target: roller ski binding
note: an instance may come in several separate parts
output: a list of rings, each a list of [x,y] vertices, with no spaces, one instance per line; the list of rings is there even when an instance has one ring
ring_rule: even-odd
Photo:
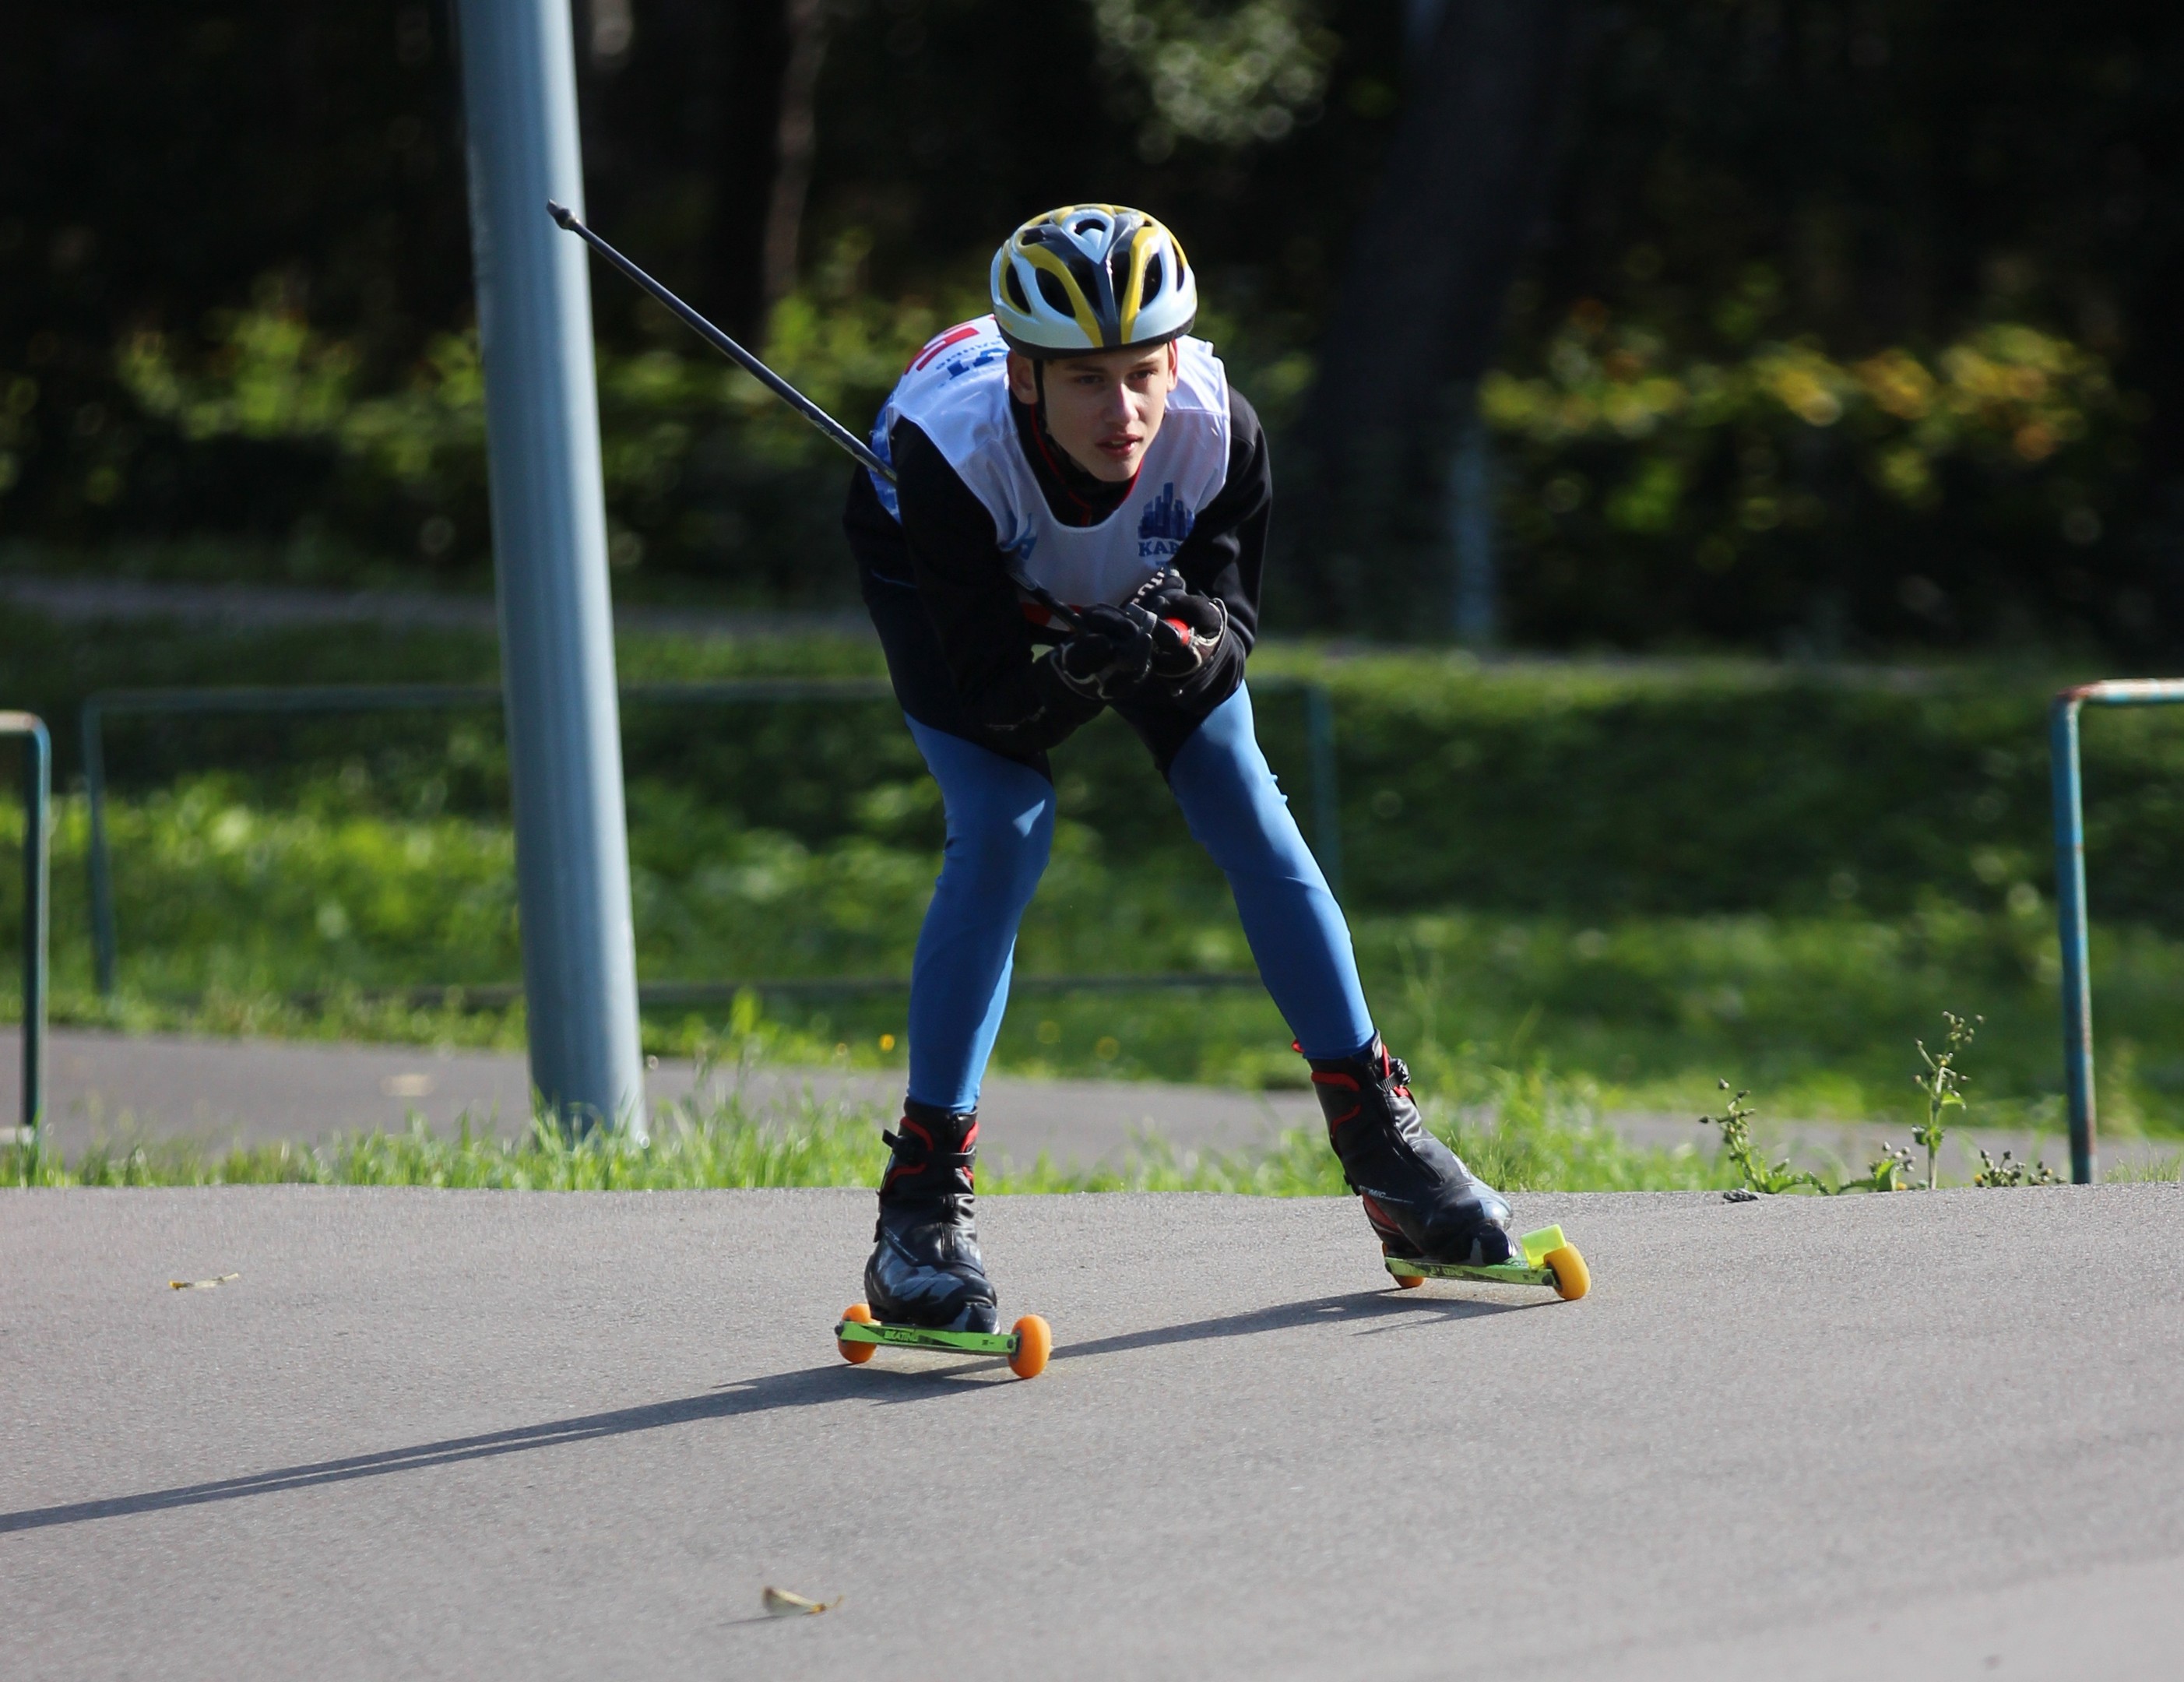
[[[1384,1254],[1383,1262],[1399,1289],[1416,1289],[1430,1278],[1546,1286],[1567,1301],[1584,1297],[1590,1289],[1589,1270],[1580,1251],[1565,1239],[1558,1224],[1526,1234],[1519,1239],[1520,1253],[1506,1262],[1479,1266],[1449,1265]]]
[[[973,1204],[977,1127],[975,1113],[956,1113],[909,1101],[898,1131],[883,1134],[893,1151],[881,1185],[874,1250],[865,1268],[867,1301],[850,1305],[834,1329],[840,1354],[853,1364],[868,1361],[881,1344],[1005,1356],[1018,1377],[1033,1378],[1044,1369],[1050,1350],[1050,1329],[1039,1316],[1025,1316],[1008,1333],[999,1331],[997,1296],[984,1269],[976,1235]]]
[[[1454,1152],[1426,1128],[1409,1091],[1407,1070],[1376,1037],[1360,1055],[1334,1060],[1311,1059],[1312,1079],[1327,1122],[1330,1144],[1380,1244],[1389,1269],[1406,1288],[1432,1276],[1553,1284],[1566,1297],[1582,1295],[1586,1286],[1581,1258],[1559,1236],[1535,1259],[1526,1243],[1510,1235],[1510,1208],[1497,1190],[1474,1178]],[[1563,1288],[1563,1274],[1546,1267],[1547,1250],[1563,1253],[1573,1289]]]

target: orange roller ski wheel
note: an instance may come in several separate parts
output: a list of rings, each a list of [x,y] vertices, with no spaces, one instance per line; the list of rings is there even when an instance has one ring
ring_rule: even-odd
[[[877,1345],[870,1343],[855,1343],[838,1338],[838,1349],[843,1358],[852,1363],[862,1363],[870,1361],[877,1351]],[[874,1317],[866,1303],[859,1302],[851,1305],[844,1312],[844,1321],[853,1321],[865,1324],[874,1324]]]
[[[1039,1315],[1028,1315],[1019,1318],[1011,1328],[1017,1341],[1016,1349],[1009,1357],[1009,1367],[1018,1378],[1028,1379],[1039,1375],[1045,1369],[1051,1350],[1052,1339],[1049,1323]]]
[[[1542,1259],[1542,1264],[1553,1273],[1557,1293],[1563,1300],[1574,1300],[1585,1296],[1590,1288],[1589,1270],[1581,1255],[1574,1245],[1565,1244],[1549,1251]]]

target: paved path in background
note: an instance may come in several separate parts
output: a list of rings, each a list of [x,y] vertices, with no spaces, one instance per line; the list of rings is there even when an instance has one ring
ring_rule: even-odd
[[[289,586],[142,581],[125,578],[0,574],[0,600],[70,622],[159,621],[240,628],[365,624],[496,632],[498,614],[493,597],[381,590],[334,590]],[[725,637],[839,636],[869,641],[873,635],[869,617],[861,610],[823,611],[736,610],[617,605],[614,616],[618,630]]]
[[[838,1361],[827,1334],[869,1245],[869,1197],[855,1192],[542,1195],[268,1188],[183,1191],[0,1192],[0,1555],[10,1678],[1564,1678],[2162,1676],[2184,1642],[2184,1193],[2162,1186],[1727,1205],[1713,1195],[1519,1197],[1520,1218],[1563,1222],[1586,1248],[1597,1286],[1582,1303],[1481,1286],[1389,1290],[1350,1200],[1127,1195],[986,1200],[983,1232],[1010,1312],[1043,1312],[1058,1339],[1049,1373],[1019,1384],[995,1362],[886,1352],[861,1368]],[[843,1602],[821,1618],[760,1619],[765,1584]],[[218,1289],[170,1291],[167,1281],[233,1273]]]
[[[188,1138],[209,1145],[324,1140],[342,1133],[403,1127],[412,1111],[445,1130],[465,1113],[514,1134],[530,1116],[528,1066],[521,1054],[387,1045],[53,1031],[47,1104],[58,1145],[71,1158],[91,1143]],[[1307,1093],[1255,1094],[1195,1086],[1089,1080],[1035,1081],[997,1078],[989,1080],[983,1106],[989,1161],[1120,1161],[1139,1134],[1155,1133],[1179,1150],[1243,1149],[1263,1144],[1282,1128],[1318,1119],[1317,1104]],[[805,1098],[893,1112],[901,1098],[900,1074],[766,1067],[743,1077],[744,1099],[759,1110],[793,1114]],[[714,1071],[701,1090],[694,1063],[663,1059],[648,1074],[649,1094],[655,1104],[735,1089],[735,1072]],[[14,1122],[20,1106],[13,1074],[20,1053],[19,1030],[0,1029],[0,1124]]]
[[[321,1140],[374,1128],[399,1128],[413,1110],[444,1130],[465,1113],[513,1133],[528,1113],[528,1068],[521,1055],[396,1045],[235,1039],[55,1030],[48,1102],[58,1146],[71,1158],[91,1143],[186,1138],[208,1145]],[[1254,1093],[1191,1085],[1094,1080],[1039,1081],[993,1077],[982,1099],[982,1141],[991,1161],[1121,1164],[1141,1135],[1154,1134],[1179,1150],[1246,1150],[1264,1145],[1283,1128],[1318,1125],[1317,1102],[1304,1091]],[[809,1093],[815,1100],[890,1111],[900,1100],[900,1075],[827,1069],[760,1068],[744,1078],[744,1097],[758,1108],[788,1113]],[[1836,1171],[1862,1172],[1885,1140],[1908,1144],[1904,1127],[1763,1120],[1759,1128],[1772,1153]],[[1958,1129],[1944,1146],[1943,1174],[1961,1182],[1975,1170],[1976,1149],[2039,1154],[2067,1175],[2068,1141],[2003,1131]],[[1606,1119],[1624,1137],[1647,1145],[1715,1148],[1714,1135],[1685,1116],[1617,1112]],[[688,1061],[666,1060],[649,1072],[649,1090],[655,1103],[692,1096],[699,1072]],[[2184,1141],[2111,1139],[2103,1145],[2103,1166],[2176,1158]],[[0,1127],[15,1121],[17,1031],[0,1028]],[[716,1094],[734,1086],[733,1073],[714,1072],[708,1086]]]

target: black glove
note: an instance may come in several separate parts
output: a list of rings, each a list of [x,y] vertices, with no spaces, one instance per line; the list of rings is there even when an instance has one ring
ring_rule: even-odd
[[[1178,685],[1196,675],[1219,647],[1227,629],[1227,610],[1223,601],[1192,593],[1180,573],[1171,568],[1155,577],[1133,597],[1133,603],[1153,616],[1151,673],[1163,682]]]
[[[1132,601],[1118,607],[1100,604],[1082,610],[1070,638],[1050,655],[1064,682],[1078,693],[1106,700],[1120,699],[1141,685],[1153,669],[1156,628],[1161,622],[1143,607]]]

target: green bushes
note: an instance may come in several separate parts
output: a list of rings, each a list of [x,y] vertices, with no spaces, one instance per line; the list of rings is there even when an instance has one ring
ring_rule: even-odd
[[[1528,643],[1656,646],[1671,639],[1827,648],[1906,642],[2052,643],[2065,621],[2125,647],[2152,644],[2159,578],[2096,547],[2120,514],[2119,462],[2134,459],[2144,401],[2118,392],[2101,357],[2024,322],[1989,322],[1925,354],[1902,345],[1839,360],[1812,337],[1762,337],[1758,329],[1780,304],[1780,283],[1762,268],[1718,307],[1712,329],[1696,349],[1586,298],[1539,346],[1529,368],[1490,373],[1481,385],[1481,410],[1508,445],[1514,472],[1502,508],[1513,549],[1511,621]],[[2095,565],[2136,585],[2096,603]]]

